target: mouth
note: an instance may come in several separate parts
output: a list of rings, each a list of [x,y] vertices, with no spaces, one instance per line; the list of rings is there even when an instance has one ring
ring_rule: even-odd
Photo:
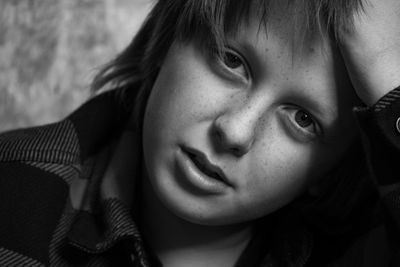
[[[190,159],[191,159],[198,169],[208,176],[214,179],[224,183],[230,186],[232,186],[231,185],[228,180],[224,173],[220,167],[216,165],[211,163],[208,159],[206,155],[202,152],[192,148],[185,147],[184,150]]]

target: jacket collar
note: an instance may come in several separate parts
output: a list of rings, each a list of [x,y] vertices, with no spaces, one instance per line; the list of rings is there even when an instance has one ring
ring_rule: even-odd
[[[130,131],[124,131],[119,140],[108,149],[104,148],[89,165],[92,170],[88,171],[91,181],[86,184],[84,199],[80,200],[81,205],[80,209],[68,235],[69,241],[73,246],[89,253],[100,253],[105,251],[113,246],[118,242],[122,240],[128,240],[133,242],[136,253],[144,254],[142,249],[143,245],[140,236],[138,228],[133,219],[134,217],[133,210],[135,202],[133,196],[139,197],[136,191],[138,179],[140,175],[140,160],[135,159],[134,146],[132,145],[133,135]],[[123,173],[116,173],[111,169],[107,167],[111,164],[114,164],[114,168],[127,170]]]
[[[72,196],[76,196],[80,199],[71,202],[80,203],[76,216],[67,235],[69,244],[88,253],[101,253],[109,249],[122,240],[127,240],[131,242],[135,254],[145,258],[143,246],[137,225],[133,220],[132,207],[133,203],[132,194],[135,187],[134,182],[140,174],[140,167],[139,150],[134,149],[142,146],[132,142],[139,141],[136,137],[138,133],[129,125],[130,112],[117,100],[118,90],[112,90],[95,97],[83,105],[66,119],[74,125],[76,135],[79,141],[79,156],[82,173],[80,178],[76,182],[75,186],[71,186]],[[110,163],[117,164],[127,170],[123,175],[117,174],[108,168]]]

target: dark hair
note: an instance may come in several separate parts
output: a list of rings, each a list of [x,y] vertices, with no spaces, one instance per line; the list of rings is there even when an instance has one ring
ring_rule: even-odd
[[[261,19],[260,25],[268,23],[269,14],[273,13],[277,5],[284,5],[291,18],[292,27],[296,33],[295,38],[304,41],[306,36],[312,32],[322,34],[329,32],[334,39],[340,36],[341,32],[349,30],[352,24],[354,14],[362,9],[362,0],[224,0],[159,0],[155,5],[137,34],[128,47],[96,75],[91,89],[95,92],[106,87],[119,88],[118,98],[127,109],[134,108],[136,128],[140,131],[147,100],[156,77],[168,50],[174,41],[182,41],[199,40],[201,44],[209,49],[220,51],[227,35],[234,34],[241,22],[248,20],[251,13],[251,7],[256,9]],[[296,207],[312,224],[320,220],[333,222],[332,218],[336,218],[336,223],[346,221],[356,207],[363,204],[359,202],[369,198],[369,193],[362,197],[355,195],[353,191],[366,192],[370,187],[364,176],[365,165],[360,140],[357,140],[341,163],[332,178],[332,185],[329,189],[329,194],[324,194],[316,198],[297,201],[302,207]],[[133,94],[134,98],[127,98],[126,92],[136,90]],[[319,227],[324,229],[326,222],[320,222]]]

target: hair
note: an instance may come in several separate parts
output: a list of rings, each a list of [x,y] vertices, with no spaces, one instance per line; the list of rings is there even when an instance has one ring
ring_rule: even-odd
[[[353,18],[356,13],[362,11],[362,0],[223,0],[159,0],[152,9],[141,28],[128,47],[98,73],[93,82],[91,90],[95,93],[103,89],[118,88],[118,101],[128,110],[133,109],[135,127],[141,131],[146,103],[152,87],[168,50],[174,41],[183,42],[198,40],[201,45],[209,49],[221,50],[228,35],[235,34],[241,23],[248,20],[253,8],[259,12],[260,20],[260,25],[267,25],[269,15],[273,14],[278,5],[284,5],[291,19],[296,38],[302,42],[306,40],[305,36],[316,32],[321,35],[327,32],[337,40],[343,32],[350,30],[353,24]],[[358,139],[340,164],[332,178],[327,194],[316,197],[298,200],[296,210],[301,210],[302,216],[317,228],[325,229],[327,225],[332,226],[332,222],[340,225],[354,215],[355,207],[359,207],[367,199],[371,199],[371,186],[366,180],[364,171],[366,165],[363,159],[362,147]],[[357,195],[353,191],[364,192]],[[323,231],[332,232],[331,226],[329,230]]]

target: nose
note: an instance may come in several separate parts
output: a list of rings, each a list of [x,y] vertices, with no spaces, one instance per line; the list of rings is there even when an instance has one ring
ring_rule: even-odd
[[[225,112],[219,115],[213,122],[212,129],[212,133],[217,149],[230,153],[238,157],[240,157],[247,153],[251,148],[254,142],[256,135],[256,130],[260,117],[259,112],[254,108],[249,106]]]

